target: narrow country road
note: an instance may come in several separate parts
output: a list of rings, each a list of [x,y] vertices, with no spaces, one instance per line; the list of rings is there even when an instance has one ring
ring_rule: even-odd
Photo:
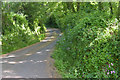
[[[48,29],[47,28],[46,38],[40,42],[37,43],[27,47],[20,49],[16,51],[12,52],[9,54],[1,58],[0,59],[2,59],[2,77],[5,78],[51,78],[55,77],[52,75],[55,73],[51,73],[49,64],[50,64],[49,60],[50,54],[53,50],[55,46],[58,36],[60,33],[61,32],[57,29],[52,28]]]

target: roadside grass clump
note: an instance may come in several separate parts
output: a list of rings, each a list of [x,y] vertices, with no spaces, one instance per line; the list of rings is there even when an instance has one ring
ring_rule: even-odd
[[[118,78],[118,65],[119,67],[118,62],[120,51],[119,44],[120,46],[120,38],[118,34],[118,27],[117,23],[113,23],[116,21],[112,19],[108,21],[107,19],[102,17],[103,16],[99,14],[99,16],[96,15],[92,13],[93,14],[88,14],[87,16],[83,18],[79,21],[80,23],[72,29],[68,29],[60,39],[57,43],[56,51],[55,51],[53,55],[52,55],[55,60],[55,65],[58,69],[61,74],[66,78]]]

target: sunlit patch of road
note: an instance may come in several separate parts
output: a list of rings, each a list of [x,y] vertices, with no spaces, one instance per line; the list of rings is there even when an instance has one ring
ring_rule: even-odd
[[[57,29],[48,29],[46,34],[46,38],[40,42],[36,44],[23,49],[12,52],[9,54],[3,57],[2,58],[2,62],[1,61],[0,63],[2,63],[2,76],[4,78],[48,78],[52,77],[48,69],[49,69],[47,65],[47,64],[49,60],[48,61],[49,54],[54,47],[56,43],[57,38],[60,33],[61,32]]]

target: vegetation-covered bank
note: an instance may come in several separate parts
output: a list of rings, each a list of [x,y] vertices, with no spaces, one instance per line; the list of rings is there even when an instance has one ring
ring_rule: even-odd
[[[119,21],[118,14],[120,13],[116,13],[119,11],[119,6],[118,2],[112,2],[114,3],[108,2],[103,2],[87,3],[81,2],[83,3],[75,3],[80,5],[78,6],[76,10],[79,9],[79,10],[74,12],[74,10],[72,10],[68,12],[66,12],[66,15],[56,20],[60,25],[64,32],[63,36],[60,39],[57,43],[56,50],[53,55],[53,56],[55,60],[55,65],[58,69],[61,74],[66,78],[118,78],[119,70],[119,65],[120,45],[120,37],[118,25]],[[74,3],[69,3],[70,6],[74,5]],[[70,8],[66,8],[66,11],[70,10],[68,9]]]
[[[61,74],[66,78],[115,78],[119,77],[119,64],[118,64],[120,52],[120,26],[119,28],[118,24],[120,21],[120,2],[39,2],[33,3],[35,2],[23,3],[10,3],[4,2],[2,6],[2,26],[3,30],[2,35],[2,42],[3,54],[34,43],[44,38],[45,34],[46,26],[59,28],[63,32],[63,36],[59,38],[59,41],[57,42],[56,49],[53,55],[52,55],[55,60],[55,65],[58,69]]]

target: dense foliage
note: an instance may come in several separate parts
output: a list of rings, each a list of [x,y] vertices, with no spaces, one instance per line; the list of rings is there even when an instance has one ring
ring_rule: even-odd
[[[44,23],[41,22],[43,21],[39,21],[43,19],[39,18],[40,17],[43,15],[39,14],[41,15],[35,14],[37,13],[31,10],[27,11],[28,9],[27,10],[23,8],[25,8],[28,7],[33,9],[39,12],[39,8],[35,8],[40,6],[37,6],[35,7],[36,4],[32,3],[3,3],[2,10],[2,31],[3,29],[2,34],[3,34],[2,37],[2,54],[4,54],[20,48],[27,46],[40,41],[42,39],[44,39],[45,35],[45,31],[46,29]]]
[[[31,2],[29,3],[3,3],[2,8],[2,14],[3,26],[2,39],[3,43],[2,45],[3,50],[3,54],[17,49],[37,42],[45,37],[45,33],[46,27],[44,26],[51,27],[55,27],[60,29],[63,33],[62,37],[60,37],[58,43],[57,41],[56,49],[53,55],[52,55],[55,60],[55,65],[59,71],[63,76],[63,77],[76,78],[117,78],[119,73],[119,67],[118,69],[119,64],[118,64],[120,52],[120,30],[118,25],[120,18],[120,2],[53,2],[43,2],[35,3]]]
[[[84,22],[88,22],[86,19],[88,18],[83,19],[82,23],[79,24],[72,29],[68,30],[64,36],[63,34],[63,36],[58,43],[57,49],[54,55],[56,60],[56,64],[58,68],[59,67],[60,70],[64,71],[64,70],[68,72],[68,75],[67,73],[63,74],[67,77],[77,77],[81,78],[82,77],[90,78],[92,77],[97,78],[106,77],[104,78],[113,77],[118,77],[118,60],[120,49],[119,47],[120,41],[119,42],[120,39],[118,35],[118,26],[112,27],[111,26],[107,27],[105,22],[100,21],[97,18],[97,22],[101,23],[101,22],[104,23],[101,27],[98,23],[99,27],[96,27],[96,22],[95,24],[94,21],[96,21],[96,18],[93,17],[90,21],[94,18],[93,22],[90,23],[92,24],[86,26]],[[116,71],[116,73],[111,75],[107,75],[106,76],[107,72],[104,72],[106,68],[111,71]],[[108,64],[110,64],[112,63],[115,65],[110,67],[113,67],[109,69]]]
[[[91,9],[86,7],[82,11],[82,9],[78,12],[75,12],[67,13],[67,15],[60,18],[59,21],[58,21],[63,30],[65,29],[63,36],[60,39],[57,43],[57,45],[55,53],[54,52],[53,56],[55,60],[55,64],[56,66],[63,76],[63,77],[72,78],[118,78],[119,71],[119,67],[118,61],[120,53],[120,39],[118,31],[119,31],[118,26],[118,22],[119,22],[116,15],[115,16],[116,10],[112,11],[115,13],[113,14],[111,14],[111,10],[109,10],[109,6],[103,6],[108,4],[110,3],[102,3],[103,11],[102,12],[99,8],[99,6],[97,10],[97,5],[94,5]],[[85,6],[89,6],[91,5],[87,3],[83,3],[87,5]],[[111,4],[116,4],[114,3],[113,3]],[[93,6],[92,3],[91,6]],[[82,7],[82,3],[81,6]]]

